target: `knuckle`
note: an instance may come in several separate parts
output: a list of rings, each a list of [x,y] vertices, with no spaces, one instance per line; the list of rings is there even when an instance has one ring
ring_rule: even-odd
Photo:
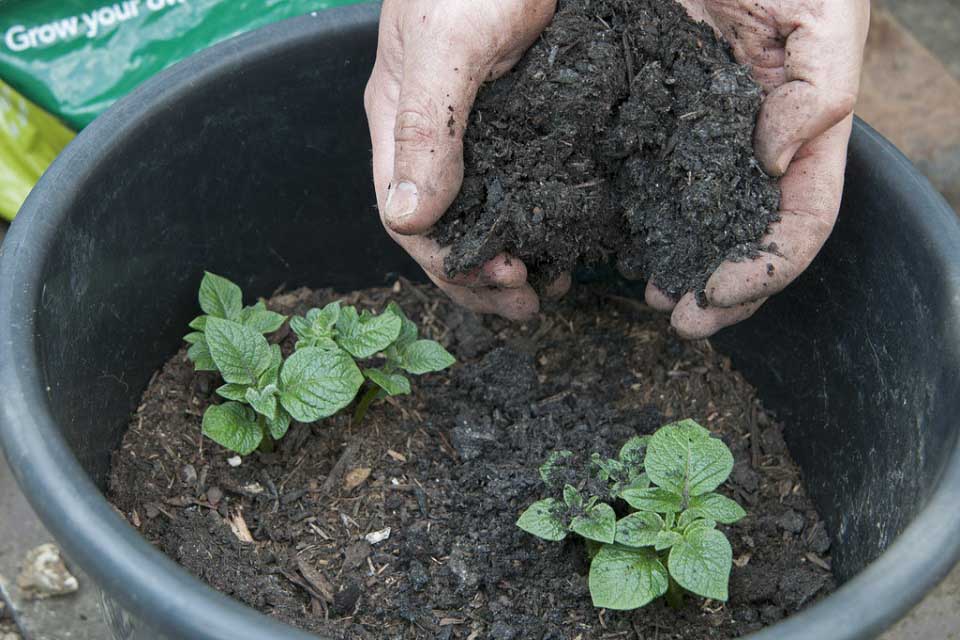
[[[395,135],[395,140],[399,143],[409,144],[415,147],[424,147],[438,144],[438,129],[435,119],[429,115],[429,110],[415,107],[407,107],[399,111],[396,118]]]
[[[829,100],[829,107],[833,116],[838,121],[853,113],[857,103],[858,95],[854,92],[843,91],[833,92]]]
[[[371,76],[366,85],[364,90],[363,101],[365,112],[369,115],[373,110],[376,97],[376,90],[374,78]]]

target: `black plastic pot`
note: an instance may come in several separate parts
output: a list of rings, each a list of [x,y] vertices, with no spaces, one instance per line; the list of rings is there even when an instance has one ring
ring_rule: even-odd
[[[267,294],[280,284],[352,288],[383,283],[390,272],[417,273],[412,264],[383,234],[373,207],[368,136],[361,106],[362,90],[374,57],[377,7],[366,5],[304,17],[240,37],[186,61],[149,82],[94,123],[60,156],[27,201],[5,242],[0,267],[0,439],[12,468],[31,502],[61,544],[101,587],[119,638],[251,640],[307,638],[211,590],[150,546],[112,510],[101,494],[111,454],[152,372],[174,351],[195,308],[195,288],[204,267],[229,275],[251,293]],[[960,453],[957,446],[960,405],[960,228],[953,212],[901,154],[868,127],[858,122],[851,147],[845,203],[836,232],[813,268],[790,290],[771,301],[757,317],[716,340],[788,423],[787,439],[831,531],[836,572],[846,582],[834,596],[755,636],[753,640],[863,639],[873,637],[912,606],[947,573],[960,554]]]

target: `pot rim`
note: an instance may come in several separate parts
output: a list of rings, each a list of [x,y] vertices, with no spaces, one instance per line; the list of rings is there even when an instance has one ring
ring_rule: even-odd
[[[145,623],[171,637],[204,640],[259,640],[265,637],[310,640],[318,637],[282,624],[210,588],[152,546],[113,509],[77,461],[57,427],[40,369],[34,309],[40,304],[44,286],[41,277],[45,253],[81,187],[92,173],[96,159],[122,147],[124,140],[198,87],[239,72],[252,61],[323,37],[328,32],[368,29],[379,18],[378,2],[328,10],[274,24],[218,44],[155,76],[108,110],[81,133],[53,163],[23,205],[0,250],[0,376],[6,391],[0,395],[0,443],[14,474],[38,515],[67,553],[112,598]],[[830,596],[783,621],[747,637],[751,640],[865,640],[891,626],[946,576],[960,557],[960,444],[956,443],[932,496],[913,521],[879,557]],[[948,258],[960,245],[960,221],[940,195],[899,151],[859,119],[854,125],[854,144],[867,150],[877,180],[902,183],[917,194],[918,209],[925,212],[918,224],[927,230],[929,252],[945,266],[952,321],[945,331],[960,345],[960,266]],[[877,603],[896,603],[885,608]]]

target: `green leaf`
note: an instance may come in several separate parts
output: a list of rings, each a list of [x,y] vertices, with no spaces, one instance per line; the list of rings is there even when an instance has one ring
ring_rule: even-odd
[[[397,373],[387,373],[381,369],[375,368],[363,370],[364,375],[378,386],[390,396],[405,395],[411,392],[410,382],[404,375]]]
[[[646,449],[650,440],[650,436],[634,436],[624,444],[619,453],[618,457],[621,462],[628,466],[642,466]]]
[[[402,323],[401,319],[392,313],[386,313],[376,316],[365,312],[355,321],[349,321],[337,326],[338,335],[335,340],[344,349],[356,358],[361,359],[369,358],[384,350],[398,338]],[[348,306],[341,314],[342,319],[348,309],[353,309]]]
[[[663,530],[658,533],[654,542],[654,547],[657,552],[662,551],[672,547],[683,540],[683,536],[678,532],[670,530]]]
[[[630,506],[637,510],[655,512],[664,514],[669,513],[677,513],[681,511],[682,497],[669,491],[655,487],[643,489],[628,489],[620,492],[620,497],[626,501]]]
[[[614,483],[611,487],[609,493],[611,497],[622,499],[622,495],[625,491],[646,489],[650,487],[649,479],[643,474],[638,474],[640,475],[631,481]]]
[[[610,545],[614,542],[616,531],[616,515],[612,507],[605,503],[599,503],[594,506],[583,515],[574,518],[569,527],[571,531],[585,538]]]
[[[668,576],[667,571],[654,552],[649,549],[633,549],[615,545],[603,546],[591,563],[589,575],[589,586],[594,606],[612,610],[628,610],[640,608],[666,593],[668,586]]]
[[[574,454],[570,451],[562,450],[550,453],[547,459],[539,468],[539,473],[544,483],[549,486],[553,484],[553,478],[556,473],[568,470],[572,461]]]
[[[205,334],[199,331],[195,331],[187,334],[183,338],[184,341],[192,345],[197,343],[205,339]]]
[[[405,347],[399,355],[398,366],[412,374],[417,375],[443,370],[456,362],[455,358],[438,343],[431,340],[416,340]]]
[[[277,405],[276,388],[271,385],[270,390],[262,391],[252,388],[248,388],[245,395],[246,402],[259,414],[270,420],[274,420],[276,416]]]
[[[596,477],[601,481],[605,482],[613,478],[623,477],[626,473],[626,468],[619,460],[605,459],[598,454],[594,453],[591,458],[591,465],[595,468],[594,472]]]
[[[203,315],[194,319],[187,325],[191,328],[201,332],[205,330],[207,320],[208,316]]]
[[[301,316],[295,316],[290,319],[290,326],[299,339],[305,339],[309,337],[311,333],[311,324],[307,319]]]
[[[261,390],[266,388],[271,385],[277,386],[279,382],[279,372],[283,359],[281,349],[279,345],[274,344],[270,345],[271,355],[271,359],[270,364],[258,378],[258,386]]]
[[[350,355],[340,350],[330,351],[317,348],[306,348],[296,352],[285,361],[280,374],[281,389],[280,402],[293,418],[304,423],[311,423],[334,414],[348,405],[354,398],[363,383],[364,377]]]
[[[232,282],[220,276],[206,272],[201,282],[199,293],[199,303],[202,309],[206,314],[215,318],[230,320],[239,320],[242,306],[242,293],[240,288]]]
[[[708,493],[703,495],[693,497],[689,502],[690,509],[695,511],[701,517],[708,518],[724,524],[733,524],[746,516],[745,510],[733,500],[717,493]]]
[[[266,340],[260,333],[235,322],[210,317],[207,323],[206,338],[212,357],[224,380],[229,383],[256,385],[260,374],[270,366],[273,356]]]
[[[248,408],[235,402],[228,402],[223,404],[210,406],[204,414],[202,424],[202,433],[210,439],[224,447],[242,455],[247,455],[258,447],[263,437],[262,431],[256,420],[254,413]]]
[[[282,408],[278,407],[274,419],[266,419],[266,423],[271,436],[275,440],[280,440],[287,432],[291,423],[291,416]]]
[[[187,352],[188,358],[194,363],[195,371],[216,371],[217,367],[212,357],[205,337],[191,345]]]
[[[341,307],[336,323],[336,329],[338,333],[350,333],[354,331],[357,324],[359,323],[360,317],[355,307],[351,306]]]
[[[315,308],[308,311],[305,318],[297,316],[290,319],[290,326],[300,340],[297,344],[297,348],[303,348],[313,346],[321,346],[326,347],[335,346],[333,340],[334,330],[341,312],[340,302],[336,301],[328,304],[322,309]]]
[[[226,399],[239,402],[246,402],[246,392],[250,387],[246,385],[240,384],[227,383],[216,390],[217,394]]]
[[[694,594],[720,601],[726,601],[728,597],[728,583],[732,562],[732,549],[726,537],[715,529],[697,527],[688,532],[670,551],[668,563],[670,573],[680,586]]]
[[[521,529],[540,538],[550,541],[561,541],[567,536],[567,529],[558,514],[563,510],[562,503],[555,499],[549,498],[532,503],[522,514],[516,524]]]
[[[655,513],[641,511],[629,515],[619,520],[616,525],[616,531],[615,542],[630,547],[645,547],[654,545],[657,537],[664,525],[663,519]]]
[[[390,302],[387,307],[386,311],[395,315],[401,319],[401,330],[395,344],[398,348],[402,349],[417,340],[419,333],[416,324],[408,318],[399,305],[395,302]]]
[[[637,472],[631,469],[627,483],[620,490],[637,489],[645,489],[650,487],[650,480],[646,473],[642,472]]]
[[[571,509],[581,509],[583,506],[583,499],[579,491],[571,485],[568,484],[563,487],[563,496],[565,504]]]
[[[341,311],[341,304],[339,300],[326,304],[322,309],[313,309],[307,314],[307,318],[315,329],[319,331],[324,335],[332,335],[333,331],[337,324]]]
[[[648,446],[645,461],[646,472],[654,484],[679,495],[691,497],[711,492],[726,480],[732,470],[734,461],[731,452],[721,440],[711,437],[709,432],[692,420],[685,421],[664,426],[653,435]]]
[[[330,351],[343,351],[334,339],[328,336],[321,336],[323,337],[307,338],[300,338],[295,344],[295,350],[300,350],[306,348],[318,348]]]
[[[240,321],[243,325],[255,330],[262,334],[268,334],[277,331],[283,324],[286,319],[284,315],[268,310],[263,301],[258,301],[256,305],[242,309],[240,317]]]
[[[683,527],[683,535],[685,536],[691,532],[696,528],[712,529],[716,528],[717,522],[711,519],[705,518],[697,518],[684,524],[678,523],[678,527]]]

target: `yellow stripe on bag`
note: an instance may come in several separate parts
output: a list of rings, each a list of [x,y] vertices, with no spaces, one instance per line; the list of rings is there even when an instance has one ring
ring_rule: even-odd
[[[0,217],[11,221],[38,179],[57,155],[76,135],[58,120],[29,101],[6,84],[0,80]]]

